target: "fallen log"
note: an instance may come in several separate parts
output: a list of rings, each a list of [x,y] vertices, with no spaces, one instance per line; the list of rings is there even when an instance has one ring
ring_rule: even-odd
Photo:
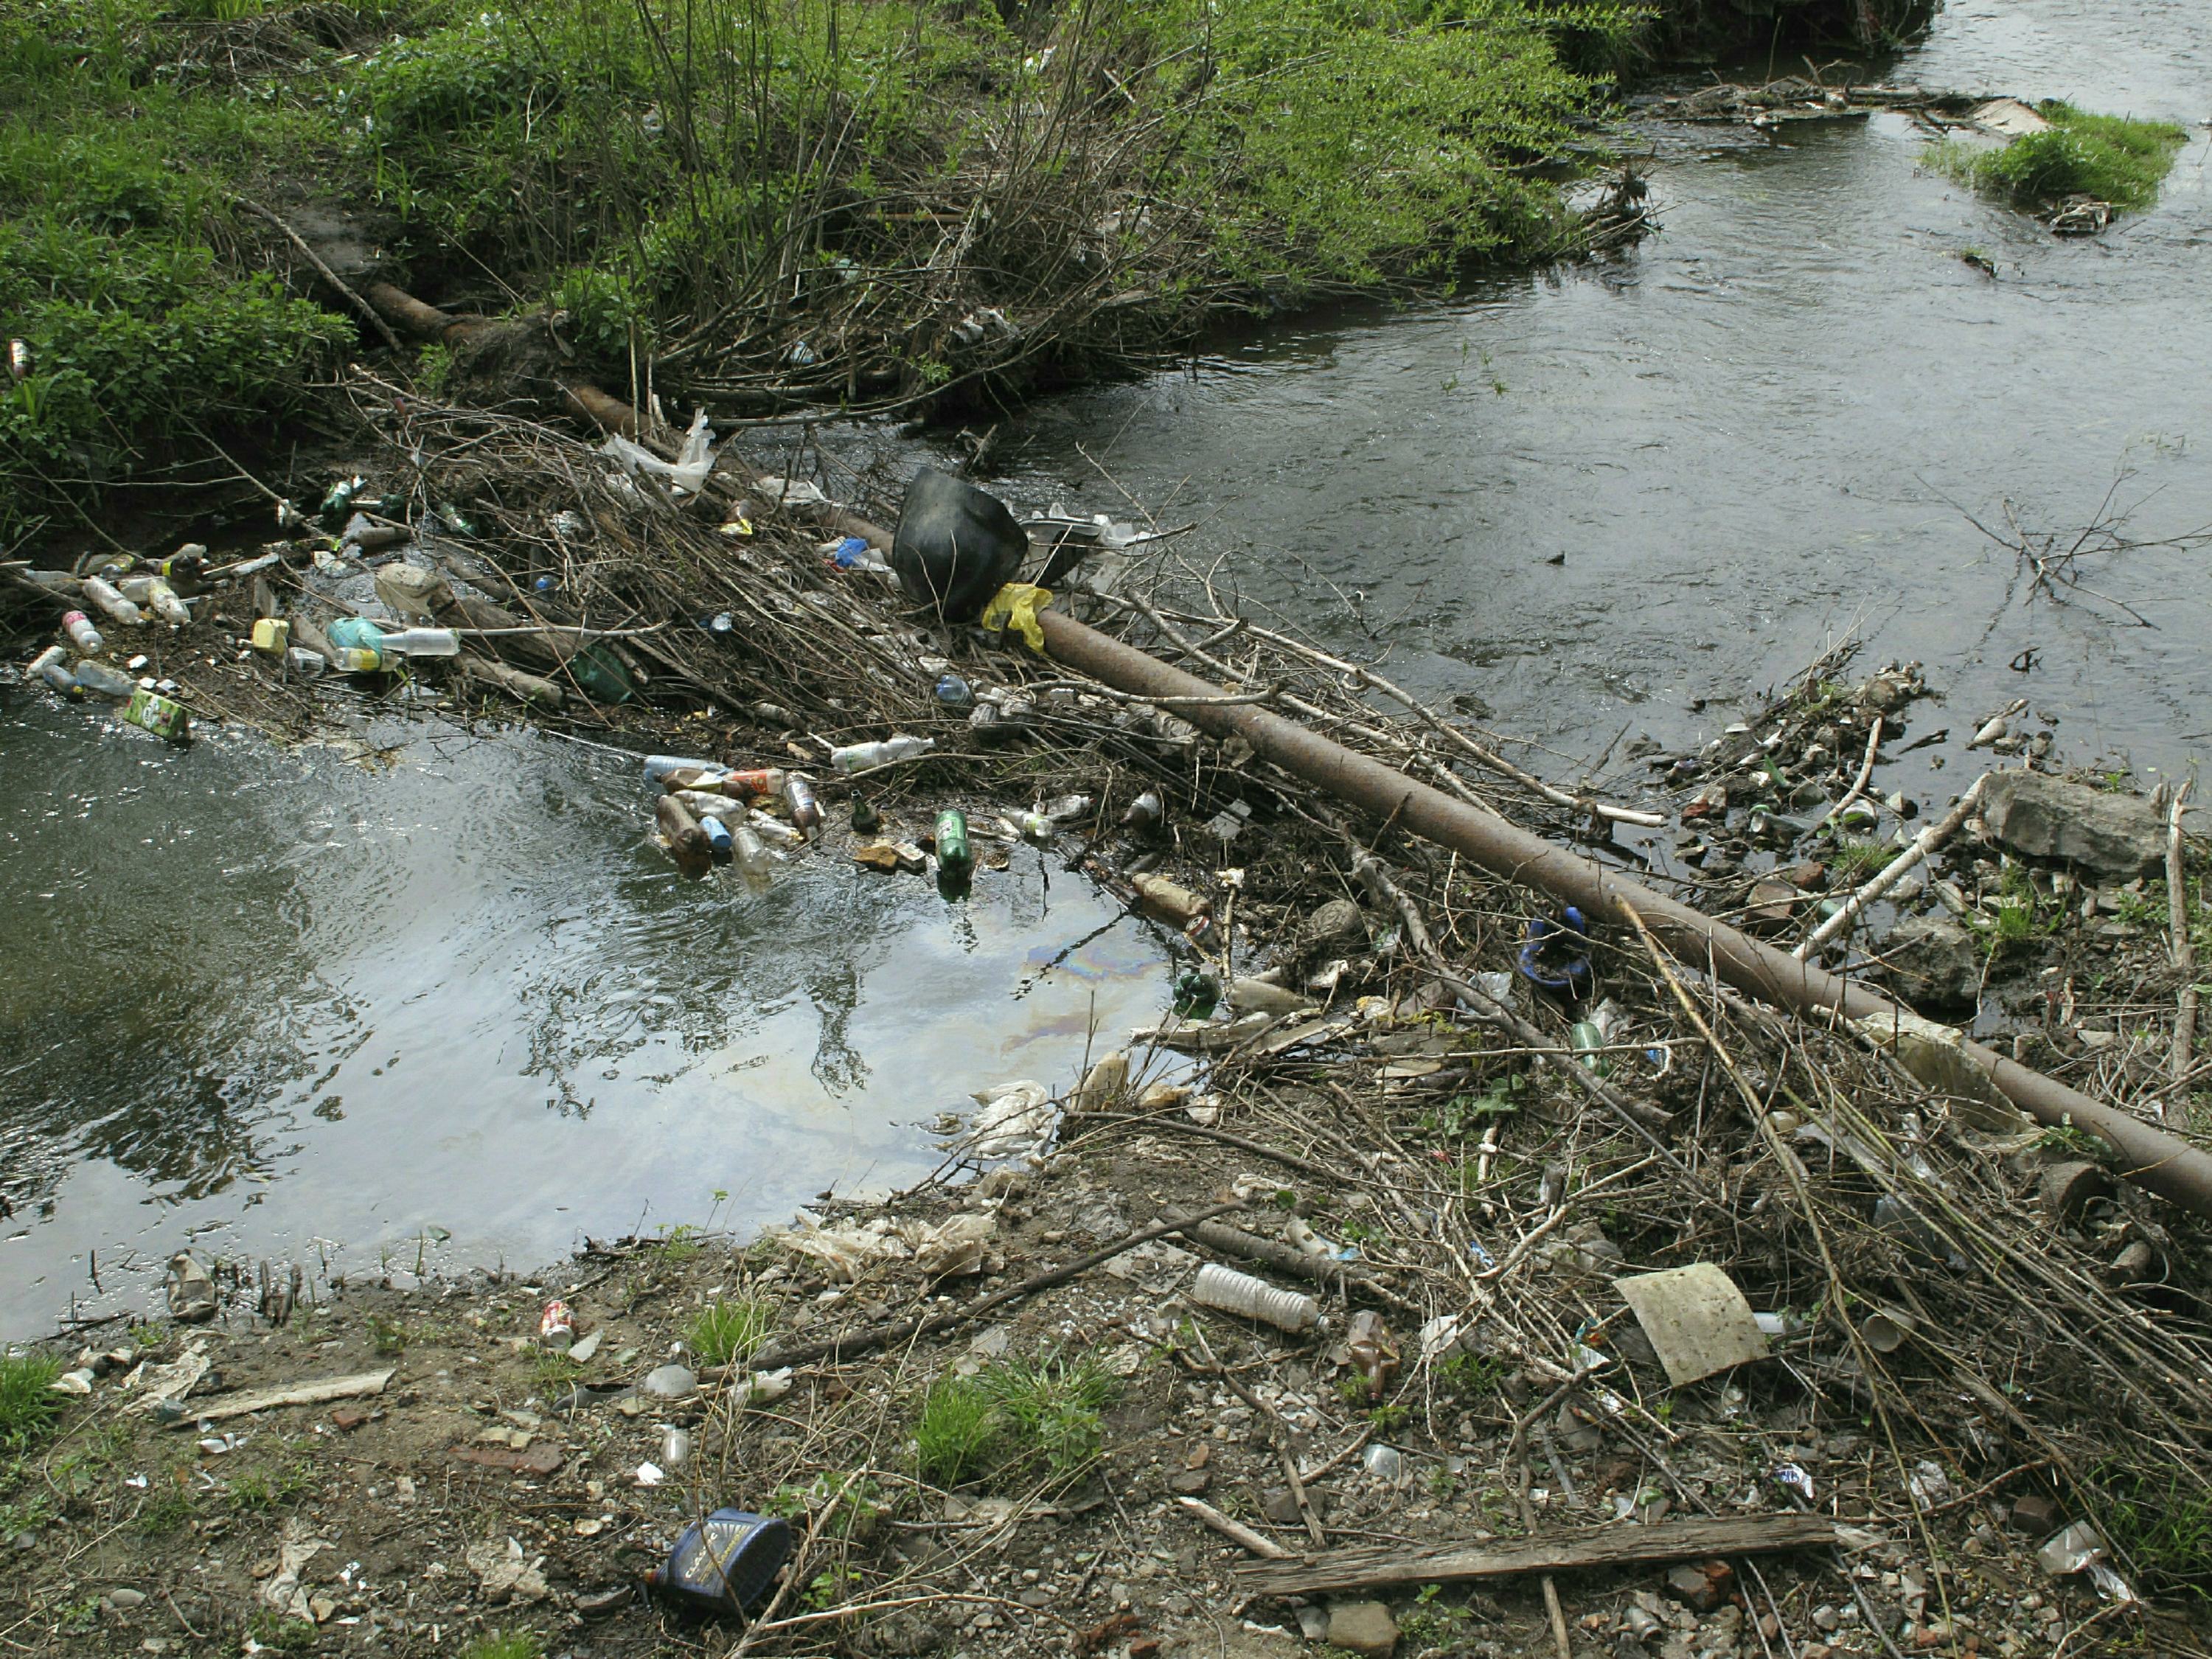
[[[188,1427],[198,1423],[222,1420],[273,1408],[325,1403],[335,1401],[380,1394],[394,1373],[394,1367],[380,1370],[258,1390],[222,1400],[187,1403],[183,1414],[172,1426]]]
[[[1622,1523],[1583,1532],[1483,1544],[1420,1549],[1383,1547],[1347,1549],[1237,1567],[1238,1587],[1256,1595],[1279,1595],[1363,1592],[1397,1586],[1511,1577],[1623,1565],[1820,1548],[1836,1542],[1836,1524],[1827,1517],[1808,1514],[1777,1514],[1733,1519],[1692,1519],[1656,1525]]]

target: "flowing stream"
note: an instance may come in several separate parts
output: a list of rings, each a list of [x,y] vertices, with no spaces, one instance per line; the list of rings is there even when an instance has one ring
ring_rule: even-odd
[[[2071,532],[2121,507],[2144,543],[2212,523],[2212,209],[2204,119],[2212,113],[2212,25],[2199,0],[1951,0],[1926,42],[1882,68],[1893,78],[2180,120],[2193,130],[2157,204],[2094,240],[2069,242],[1916,166],[1923,140],[1901,117],[1792,127],[1778,141],[1699,127],[1648,133],[1661,234],[1613,259],[1481,285],[1455,303],[1345,313],[1259,337],[1212,365],[1042,405],[1009,428],[1016,497],[1182,524],[1247,603],[1279,611],[1437,698],[1479,697],[1554,775],[1576,775],[1633,730],[1675,745],[1700,742],[1745,698],[1856,629],[1871,657],[1924,659],[1956,728],[2023,694],[2057,721],[2064,753],[2154,771],[2184,767],[2212,735],[2209,551],[2138,547],[2079,573],[2106,598],[2030,602],[2014,552],[1967,522]],[[1168,991],[1160,944],[1088,885],[1027,852],[963,902],[816,860],[760,898],[681,883],[643,840],[645,793],[629,765],[545,738],[404,726],[378,764],[216,733],[182,755],[21,691],[0,704],[0,1337],[33,1334],[63,1310],[143,1306],[143,1269],[183,1243],[356,1270],[547,1261],[589,1234],[780,1219],[821,1190],[894,1187],[935,1165],[927,1119],[1004,1077],[1067,1082],[1091,1041],[1151,1018]]]

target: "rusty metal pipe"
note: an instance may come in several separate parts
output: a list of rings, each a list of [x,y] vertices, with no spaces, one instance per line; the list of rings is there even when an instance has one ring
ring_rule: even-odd
[[[1801,1014],[1838,1013],[1850,1019],[1905,1013],[1893,1000],[1760,942],[1692,908],[1344,747],[1284,717],[1253,705],[1186,704],[1176,712],[1217,737],[1242,736],[1260,757],[1307,781],[1432,842],[1454,849],[1494,875],[1547,891],[1596,919],[1627,925],[1619,902],[1625,899],[1679,957],[1746,994]],[[2191,1210],[2212,1216],[2212,1156],[1974,1042],[1960,1047],[2006,1098],[2041,1124],[2079,1126],[2116,1148],[2132,1182]],[[1050,656],[1121,691],[1147,697],[1220,698],[1223,690],[1101,633],[1054,609],[1039,613]]]

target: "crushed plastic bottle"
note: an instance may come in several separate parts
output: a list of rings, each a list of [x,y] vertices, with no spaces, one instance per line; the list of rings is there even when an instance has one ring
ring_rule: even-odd
[[[99,661],[86,659],[79,662],[75,667],[75,682],[81,690],[120,701],[130,699],[137,690],[136,680],[127,673]]]
[[[167,580],[158,575],[149,574],[128,578],[117,584],[118,591],[127,599],[137,605],[152,610],[158,617],[179,626],[188,625],[191,620],[190,610]]]
[[[1024,839],[1037,846],[1048,846],[1054,840],[1058,827],[1053,817],[1042,811],[1032,811],[1022,813],[1018,821],[1018,828]]]
[[[331,623],[326,635],[338,651],[342,664],[351,672],[375,672],[384,667],[384,631],[374,623],[361,617],[346,617]],[[363,667],[358,657],[348,653],[366,653],[372,660]]]
[[[936,739],[899,733],[887,739],[843,746],[833,750],[830,757],[832,766],[841,772],[853,774],[898,762],[933,750],[936,746]]]
[[[1320,1322],[1319,1304],[1311,1295],[1281,1289],[1256,1278],[1210,1262],[1201,1267],[1190,1291],[1190,1299],[1198,1304],[1266,1322],[1287,1332],[1297,1333],[1313,1328]]]

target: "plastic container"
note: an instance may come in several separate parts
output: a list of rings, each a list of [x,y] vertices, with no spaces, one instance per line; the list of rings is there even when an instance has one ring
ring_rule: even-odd
[[[792,823],[802,831],[810,831],[822,823],[821,809],[810,781],[801,774],[793,772],[787,775],[782,782],[782,793]]]
[[[83,611],[71,611],[64,615],[62,624],[64,630],[77,650],[85,655],[98,655],[105,647],[105,641]]]
[[[87,659],[76,664],[74,675],[76,684],[81,690],[121,701],[130,699],[137,690],[137,681],[133,677],[108,665]]]
[[[732,825],[732,860],[749,886],[757,891],[765,890],[771,878],[775,859],[760,837],[748,824]]]
[[[1211,1262],[1201,1267],[1188,1295],[1196,1304],[1263,1322],[1293,1334],[1314,1328],[1320,1321],[1319,1304],[1313,1296],[1279,1288],[1258,1279]]]
[[[928,752],[936,747],[935,739],[902,734],[885,739],[842,747],[832,751],[830,762],[841,773],[854,774]]]
[[[249,641],[252,649],[264,654],[279,656],[285,654],[290,647],[290,629],[289,622],[279,618],[263,617],[254,622]]]
[[[349,652],[368,652],[376,659],[368,670],[353,666],[349,672],[373,672],[384,666],[384,631],[374,623],[356,617],[333,621],[327,630],[327,636],[343,660]]]
[[[330,663],[320,653],[304,647],[295,646],[288,648],[283,654],[286,665],[290,671],[305,678],[317,678],[329,670]]]
[[[137,605],[128,599],[111,583],[98,576],[87,576],[82,581],[82,590],[86,599],[113,620],[126,626],[143,626],[144,618]]]
[[[459,654],[460,647],[458,634],[448,629],[417,626],[391,631],[385,635],[381,647],[385,653],[411,656],[453,657]]]
[[[384,666],[381,654],[374,649],[354,647],[334,647],[334,656],[331,665],[342,673],[367,674],[380,672]]]
[[[678,1537],[664,1563],[647,1573],[647,1583],[664,1595],[702,1612],[741,1613],[765,1598],[790,1553],[793,1534],[782,1519],[724,1507],[687,1528]]]
[[[972,707],[975,702],[973,690],[966,680],[956,673],[947,672],[940,677],[935,684],[934,695],[939,703],[945,708],[958,709]]]
[[[707,759],[661,755],[646,757],[643,763],[644,775],[650,781],[661,781],[673,773],[689,771],[718,775],[722,769]]]

